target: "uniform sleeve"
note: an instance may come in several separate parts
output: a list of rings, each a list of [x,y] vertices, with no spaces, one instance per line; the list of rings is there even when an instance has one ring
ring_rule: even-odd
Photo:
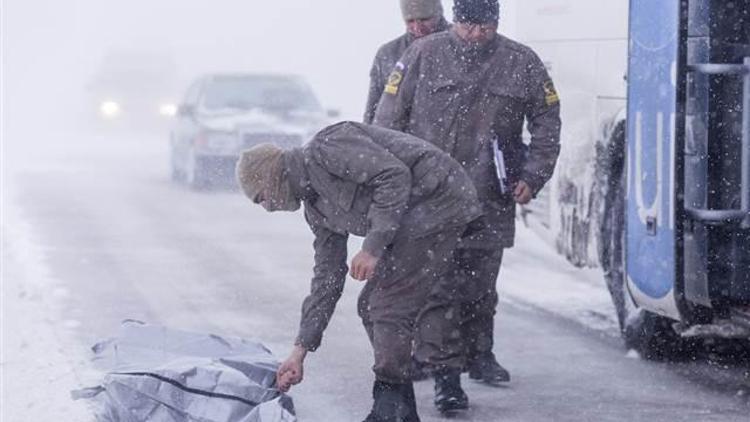
[[[367,124],[372,124],[374,119],[376,109],[380,100],[387,78],[383,73],[389,71],[389,69],[382,69],[381,60],[381,51],[378,52],[374,59],[370,72],[370,82],[369,89],[363,122]]]
[[[371,189],[372,193],[372,202],[367,213],[369,227],[361,249],[379,258],[393,239],[406,212],[411,191],[411,170],[400,160],[384,148],[371,140],[365,132],[350,124],[344,124],[339,133],[329,136],[324,140],[315,144],[313,155],[328,172],[343,179]]]
[[[555,167],[560,150],[560,136],[561,126],[559,97],[552,81],[539,57],[532,53],[532,57],[527,68],[528,76],[526,89],[529,100],[525,112],[525,116],[528,123],[528,130],[532,136],[528,155],[521,178],[531,187],[535,194],[539,192],[551,177]]]
[[[346,264],[347,254],[347,236],[333,232],[322,227],[313,227],[313,232],[315,236],[314,245],[314,255],[315,263],[310,293],[305,299],[302,306],[300,326],[296,343],[306,349],[312,351],[316,350],[320,345],[324,331],[328,324],[343,291],[346,276],[348,269]]]
[[[383,127],[404,132],[408,125],[419,78],[421,57],[417,42],[408,48],[389,75],[375,113],[374,124]]]

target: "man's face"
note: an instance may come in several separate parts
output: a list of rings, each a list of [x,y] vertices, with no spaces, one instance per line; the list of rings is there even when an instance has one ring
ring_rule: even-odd
[[[422,19],[413,19],[406,21],[407,32],[416,38],[420,38],[434,33],[438,30],[441,18],[440,15],[435,17]]]
[[[485,44],[493,39],[497,33],[498,25],[497,23],[478,24],[470,23],[455,23],[453,29],[458,36],[460,38],[467,43],[481,45]]]
[[[251,199],[253,203],[260,205],[265,209],[268,211],[272,211],[268,208],[269,204],[264,191],[260,191]]]
[[[301,201],[295,198],[289,198],[288,200],[280,202],[274,199],[265,191],[261,191],[252,198],[253,203],[261,205],[267,212],[286,211],[295,211],[299,209],[301,205]]]
[[[265,191],[261,191],[254,197],[252,201],[257,204],[261,205],[265,210],[269,212],[273,212],[278,210],[276,206],[275,201],[272,201],[266,193]]]

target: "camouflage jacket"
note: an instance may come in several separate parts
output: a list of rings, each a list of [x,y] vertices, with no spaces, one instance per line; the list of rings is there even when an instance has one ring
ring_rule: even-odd
[[[559,97],[542,62],[531,49],[500,35],[480,49],[469,49],[452,30],[416,40],[393,69],[376,112],[374,124],[408,133],[430,142],[447,152],[464,166],[475,184],[479,197],[483,204],[487,226],[482,242],[490,246],[509,247],[513,245],[515,205],[511,194],[513,185],[520,180],[525,181],[536,194],[551,177],[557,161],[561,126]],[[504,154],[507,174],[507,193],[501,193],[494,162],[492,144],[496,140]],[[527,147],[522,140],[523,125],[526,120],[531,137],[530,143]]]
[[[284,153],[290,179],[304,203],[306,219],[314,234],[315,264],[310,294],[303,303],[298,343],[310,351],[317,348],[343,289],[347,268],[347,239],[350,234],[365,237],[362,249],[379,258],[391,244],[438,233],[445,230],[465,225],[481,216],[481,207],[473,184],[463,168],[447,154],[425,141],[400,132],[353,122],[345,122],[323,129],[305,147]]]

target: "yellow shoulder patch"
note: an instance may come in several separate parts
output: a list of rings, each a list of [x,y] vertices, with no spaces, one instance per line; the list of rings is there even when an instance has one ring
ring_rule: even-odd
[[[403,75],[399,69],[395,69],[390,75],[384,90],[385,93],[393,95],[396,95],[398,92],[400,84],[403,79]]]
[[[559,103],[559,96],[554,86],[553,82],[550,80],[544,83],[543,87],[545,94],[545,100],[547,105],[550,106]]]

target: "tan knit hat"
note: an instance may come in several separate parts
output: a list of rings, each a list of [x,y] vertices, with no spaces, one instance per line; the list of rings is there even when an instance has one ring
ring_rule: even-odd
[[[261,193],[270,189],[274,184],[278,184],[282,174],[281,158],[283,153],[282,149],[275,145],[271,144],[262,144],[242,153],[236,167],[236,175],[239,185],[245,194],[251,201],[256,202],[257,196]]]
[[[262,144],[242,153],[236,167],[236,175],[238,183],[245,194],[252,202],[262,205],[267,211],[294,211],[300,208],[300,199],[295,196],[285,167],[283,150],[274,144]]]
[[[416,19],[426,19],[441,16],[443,15],[443,8],[440,0],[400,0],[400,4],[402,12],[403,18],[406,21]]]

